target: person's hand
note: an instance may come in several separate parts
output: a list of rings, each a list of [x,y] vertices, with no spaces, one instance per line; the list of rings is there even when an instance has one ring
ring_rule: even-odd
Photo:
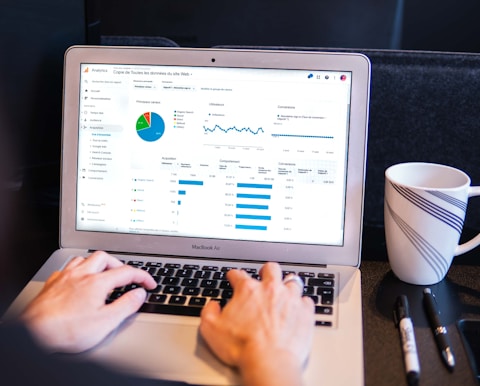
[[[89,349],[100,342],[126,318],[136,312],[145,300],[147,291],[143,288],[136,288],[126,293],[110,304],[105,303],[107,296],[114,288],[136,283],[148,289],[153,289],[157,284],[151,276],[143,270],[126,265],[114,257],[104,252],[98,251],[87,258],[75,257],[63,269],[52,274],[37,297],[28,305],[21,318],[38,342],[50,351],[79,352]]]
[[[279,265],[275,263],[266,263],[261,270],[261,281],[253,280],[245,271],[237,270],[228,271],[227,277],[234,289],[233,297],[222,310],[216,301],[209,302],[202,311],[201,317],[200,332],[214,353],[225,363],[238,368],[246,385],[295,385],[301,383],[302,368],[310,351],[314,325],[314,303],[309,297],[302,297],[303,290],[297,282],[291,281],[285,284],[282,281],[282,275]]]

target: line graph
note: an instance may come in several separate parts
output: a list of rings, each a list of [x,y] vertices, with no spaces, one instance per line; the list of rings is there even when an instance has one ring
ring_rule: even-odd
[[[311,138],[330,139],[334,139],[334,137],[332,136],[313,135],[308,135],[290,134],[272,134],[272,137],[281,137],[300,138]]]
[[[244,132],[249,133],[254,135],[258,135],[260,133],[264,133],[264,131],[260,126],[257,130],[252,130],[250,127],[238,128],[236,126],[225,128],[220,127],[222,126],[216,125],[212,128],[209,128],[205,126],[203,126],[204,132],[207,133],[212,132],[212,133],[218,130],[224,133],[227,133],[232,131],[235,132],[240,133]]]

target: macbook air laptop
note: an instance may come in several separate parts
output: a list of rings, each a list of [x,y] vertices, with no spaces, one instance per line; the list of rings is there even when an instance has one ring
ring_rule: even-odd
[[[221,385],[239,384],[238,372],[217,360],[198,334],[199,314],[203,305],[212,298],[225,304],[233,293],[224,275],[231,268],[244,269],[257,279],[260,266],[267,261],[280,262],[284,274],[295,272],[305,280],[304,294],[316,302],[316,324],[312,351],[304,372],[304,385],[357,385],[364,384],[360,264],[370,73],[369,60],[361,54],[254,50],[75,46],[66,51],[64,68],[60,246],[28,284],[8,311],[13,316],[38,292],[49,275],[77,255],[86,256],[94,250],[107,250],[126,263],[149,271],[159,284],[139,311],[90,352],[81,354],[122,371],[149,377],[179,380],[194,384]],[[114,290],[107,302],[113,301],[129,287]]]

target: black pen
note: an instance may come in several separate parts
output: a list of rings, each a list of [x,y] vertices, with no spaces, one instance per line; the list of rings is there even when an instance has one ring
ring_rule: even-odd
[[[441,323],[440,314],[434,294],[431,292],[430,288],[425,288],[423,300],[424,305],[431,329],[432,329],[436,343],[441,354],[443,360],[448,369],[452,371],[455,365],[455,359],[448,336],[447,328]]]
[[[411,320],[409,311],[408,298],[404,295],[400,295],[397,299],[394,310],[394,320],[399,329],[402,346],[405,368],[407,375],[407,381],[409,386],[413,386],[418,384],[420,372],[420,368],[412,320]]]

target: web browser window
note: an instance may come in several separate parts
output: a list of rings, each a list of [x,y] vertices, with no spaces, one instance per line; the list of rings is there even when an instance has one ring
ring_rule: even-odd
[[[351,72],[267,69],[110,65],[90,63],[81,65],[81,83],[79,121],[79,146],[76,226],[77,230],[283,242],[340,245],[343,241],[346,171],[351,84]]]

